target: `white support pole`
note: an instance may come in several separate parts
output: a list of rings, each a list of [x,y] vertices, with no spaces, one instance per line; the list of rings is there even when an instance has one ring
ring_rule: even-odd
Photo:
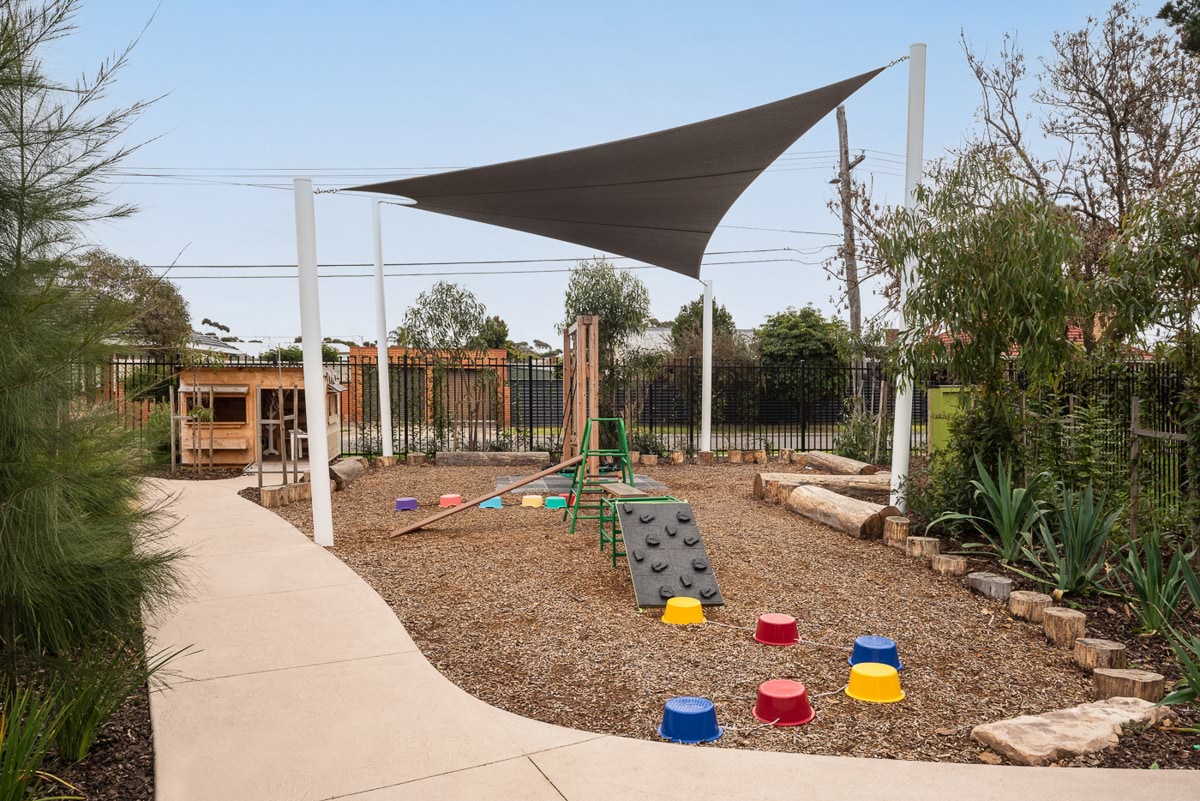
[[[377,356],[378,407],[380,418],[380,434],[382,442],[381,456],[393,457],[393,443],[392,416],[390,398],[390,374],[388,356],[388,331],[386,318],[381,219],[381,201],[374,201],[373,206],[373,222],[374,244]]]
[[[311,178],[294,178],[298,276],[305,391],[306,421],[314,537],[316,544],[328,547],[333,546],[331,495],[329,484],[329,449],[327,437],[326,382],[323,364],[318,286],[314,198]]]
[[[713,349],[713,287],[711,279],[704,281],[703,318],[702,336],[703,340],[702,353],[702,383],[700,451],[704,452],[711,451],[712,383]]]
[[[916,205],[916,190],[923,176],[923,142],[926,66],[926,44],[917,43],[910,46],[907,136],[905,182],[905,207],[912,210]],[[890,503],[903,511],[906,507],[902,489],[909,470],[914,379],[910,371],[898,375],[896,385],[890,492]],[[915,262],[907,260],[901,272],[899,302],[899,327],[902,338],[907,331],[908,325],[906,306],[910,282],[915,280]]]

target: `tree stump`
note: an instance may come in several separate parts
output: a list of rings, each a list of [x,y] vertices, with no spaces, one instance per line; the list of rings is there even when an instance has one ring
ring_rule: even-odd
[[[397,457],[393,456],[379,456],[374,459],[372,463],[372,467],[377,468],[383,468],[394,467],[397,463]]]
[[[640,464],[641,452],[636,450],[629,450],[629,457],[631,466]]]
[[[698,464],[709,466],[715,464],[715,455],[713,451],[700,451],[698,455]]]
[[[1086,632],[1086,615],[1080,611],[1059,607],[1048,607],[1043,610],[1043,629],[1048,640],[1055,645],[1062,648],[1073,648],[1076,640],[1085,636]]]
[[[686,452],[681,450],[675,450],[670,452],[670,461],[672,465],[681,465],[685,463],[686,459]]]
[[[791,452],[790,459],[790,463],[798,465],[803,465],[804,463],[805,452],[802,451],[795,450]]]
[[[962,576],[966,574],[968,570],[968,563],[965,557],[954,555],[939,554],[932,558],[931,565],[933,570],[940,575],[951,576]]]
[[[940,541],[937,537],[908,536],[905,541],[906,556],[930,562],[934,556],[938,555],[940,550]]]
[[[1044,610],[1052,605],[1052,598],[1048,595],[1041,593],[1029,591],[1013,591],[1009,599],[1009,611],[1014,617],[1034,623],[1042,623]]]
[[[766,449],[760,449],[753,452],[753,457],[754,463],[764,465],[768,463],[768,457]]]
[[[418,466],[426,464],[427,460],[426,454],[422,453],[408,453],[406,457],[406,464],[410,466]]]
[[[1080,638],[1075,641],[1073,655],[1075,663],[1080,667],[1090,672],[1100,668],[1125,669],[1128,663],[1126,647],[1121,643],[1110,640],[1094,638]]]
[[[1095,698],[1099,700],[1116,697],[1130,697],[1137,698],[1153,703],[1161,701],[1164,694],[1164,675],[1143,670],[1107,668],[1097,668],[1093,673],[1093,690]]]
[[[910,522],[908,518],[898,515],[889,517],[884,521],[883,534],[883,540],[886,545],[898,548],[905,548],[910,528]]]
[[[645,466],[657,466],[659,459],[658,454],[641,454],[640,463]]]
[[[778,453],[778,460],[782,463],[789,463],[792,459],[794,451],[793,449],[781,449]]]
[[[728,453],[729,464],[741,464],[743,461],[743,451],[740,450],[730,449]]]
[[[965,584],[971,589],[984,596],[999,601],[1007,601],[1012,591],[1013,583],[1011,579],[989,572],[977,572],[966,575]]]

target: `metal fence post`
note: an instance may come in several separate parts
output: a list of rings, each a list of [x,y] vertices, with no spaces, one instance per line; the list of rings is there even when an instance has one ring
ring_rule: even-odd
[[[687,396],[688,424],[688,447],[693,450],[698,450],[694,437],[694,430],[695,408],[693,404],[694,394],[693,373],[694,375],[694,356],[688,356],[688,366]]]
[[[529,449],[532,453],[534,449],[533,397],[532,393],[533,385],[533,358],[531,354],[527,356],[527,372],[526,379],[524,384],[526,397],[526,415],[529,431],[528,439]],[[520,396],[518,393],[518,404],[520,404]]]
[[[403,357],[402,370],[402,388],[403,402],[405,451],[406,457],[410,449],[409,430],[409,400],[408,398],[409,380],[408,355],[406,352]]]
[[[806,365],[803,359],[800,363],[800,438],[801,450],[808,450],[807,443],[807,405],[806,398],[807,390]]]

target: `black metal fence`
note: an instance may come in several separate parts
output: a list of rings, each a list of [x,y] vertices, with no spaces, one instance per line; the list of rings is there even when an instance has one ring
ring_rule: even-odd
[[[560,450],[563,407],[562,365],[559,359],[426,358],[409,354],[388,360],[394,444],[397,453],[445,450]],[[783,365],[714,365],[711,449],[827,450],[877,462],[890,458],[895,389],[881,365],[850,368],[795,364]],[[1107,428],[1091,425],[1092,457],[1128,474],[1131,398],[1140,397],[1142,427],[1174,433],[1181,431],[1178,411],[1181,383],[1177,374],[1159,364],[1135,363],[1118,367],[1079,372],[1065,378],[1054,397],[1013,391],[1033,420],[1040,414],[1061,426],[1064,444],[1078,439],[1088,414],[1107,420]],[[676,450],[694,452],[700,448],[702,379],[700,359],[617,365],[614,379],[601,386],[601,409],[626,419],[632,447],[645,452]],[[160,431],[170,390],[188,368],[178,363],[132,357],[114,359],[106,370],[86,376],[86,390],[111,400],[130,428]],[[326,365],[340,382],[341,453],[373,455],[382,452],[378,397],[378,372],[374,358],[345,357]],[[1143,444],[1141,470],[1145,485],[1176,494],[1185,481],[1182,442],[1157,440]],[[910,449],[915,454],[929,453],[927,386],[919,383],[914,392]],[[286,388],[299,381],[300,366],[242,358],[201,367],[269,369]]]
[[[388,364],[394,450],[400,453],[445,450],[560,450],[563,412],[563,364],[557,359],[430,358],[408,355],[391,357]],[[731,449],[786,449],[850,450],[865,458],[883,459],[891,448],[891,432],[877,417],[889,424],[895,398],[881,367],[849,368],[815,367],[800,363],[784,366],[714,365],[711,447],[719,452]],[[645,452],[675,450],[694,452],[700,448],[702,372],[699,359],[618,366],[615,379],[601,386],[600,409],[626,419],[632,447]],[[137,357],[113,359],[105,375],[96,377],[93,387],[114,403],[129,427],[141,430],[155,413],[164,414],[171,389],[192,366]],[[376,454],[382,452],[376,359],[350,356],[326,364],[340,382],[341,448],[343,454]],[[229,370],[252,368],[269,373],[266,382],[288,388],[299,381],[300,365],[241,358],[196,366]],[[924,387],[918,387],[914,399],[911,449],[919,454],[928,450]],[[245,384],[245,374],[230,381]]]

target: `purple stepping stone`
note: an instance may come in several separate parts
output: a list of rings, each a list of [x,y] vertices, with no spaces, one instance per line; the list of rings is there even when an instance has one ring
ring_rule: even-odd
[[[406,497],[404,498],[397,498],[395,502],[395,511],[416,511],[418,508],[417,498]]]

